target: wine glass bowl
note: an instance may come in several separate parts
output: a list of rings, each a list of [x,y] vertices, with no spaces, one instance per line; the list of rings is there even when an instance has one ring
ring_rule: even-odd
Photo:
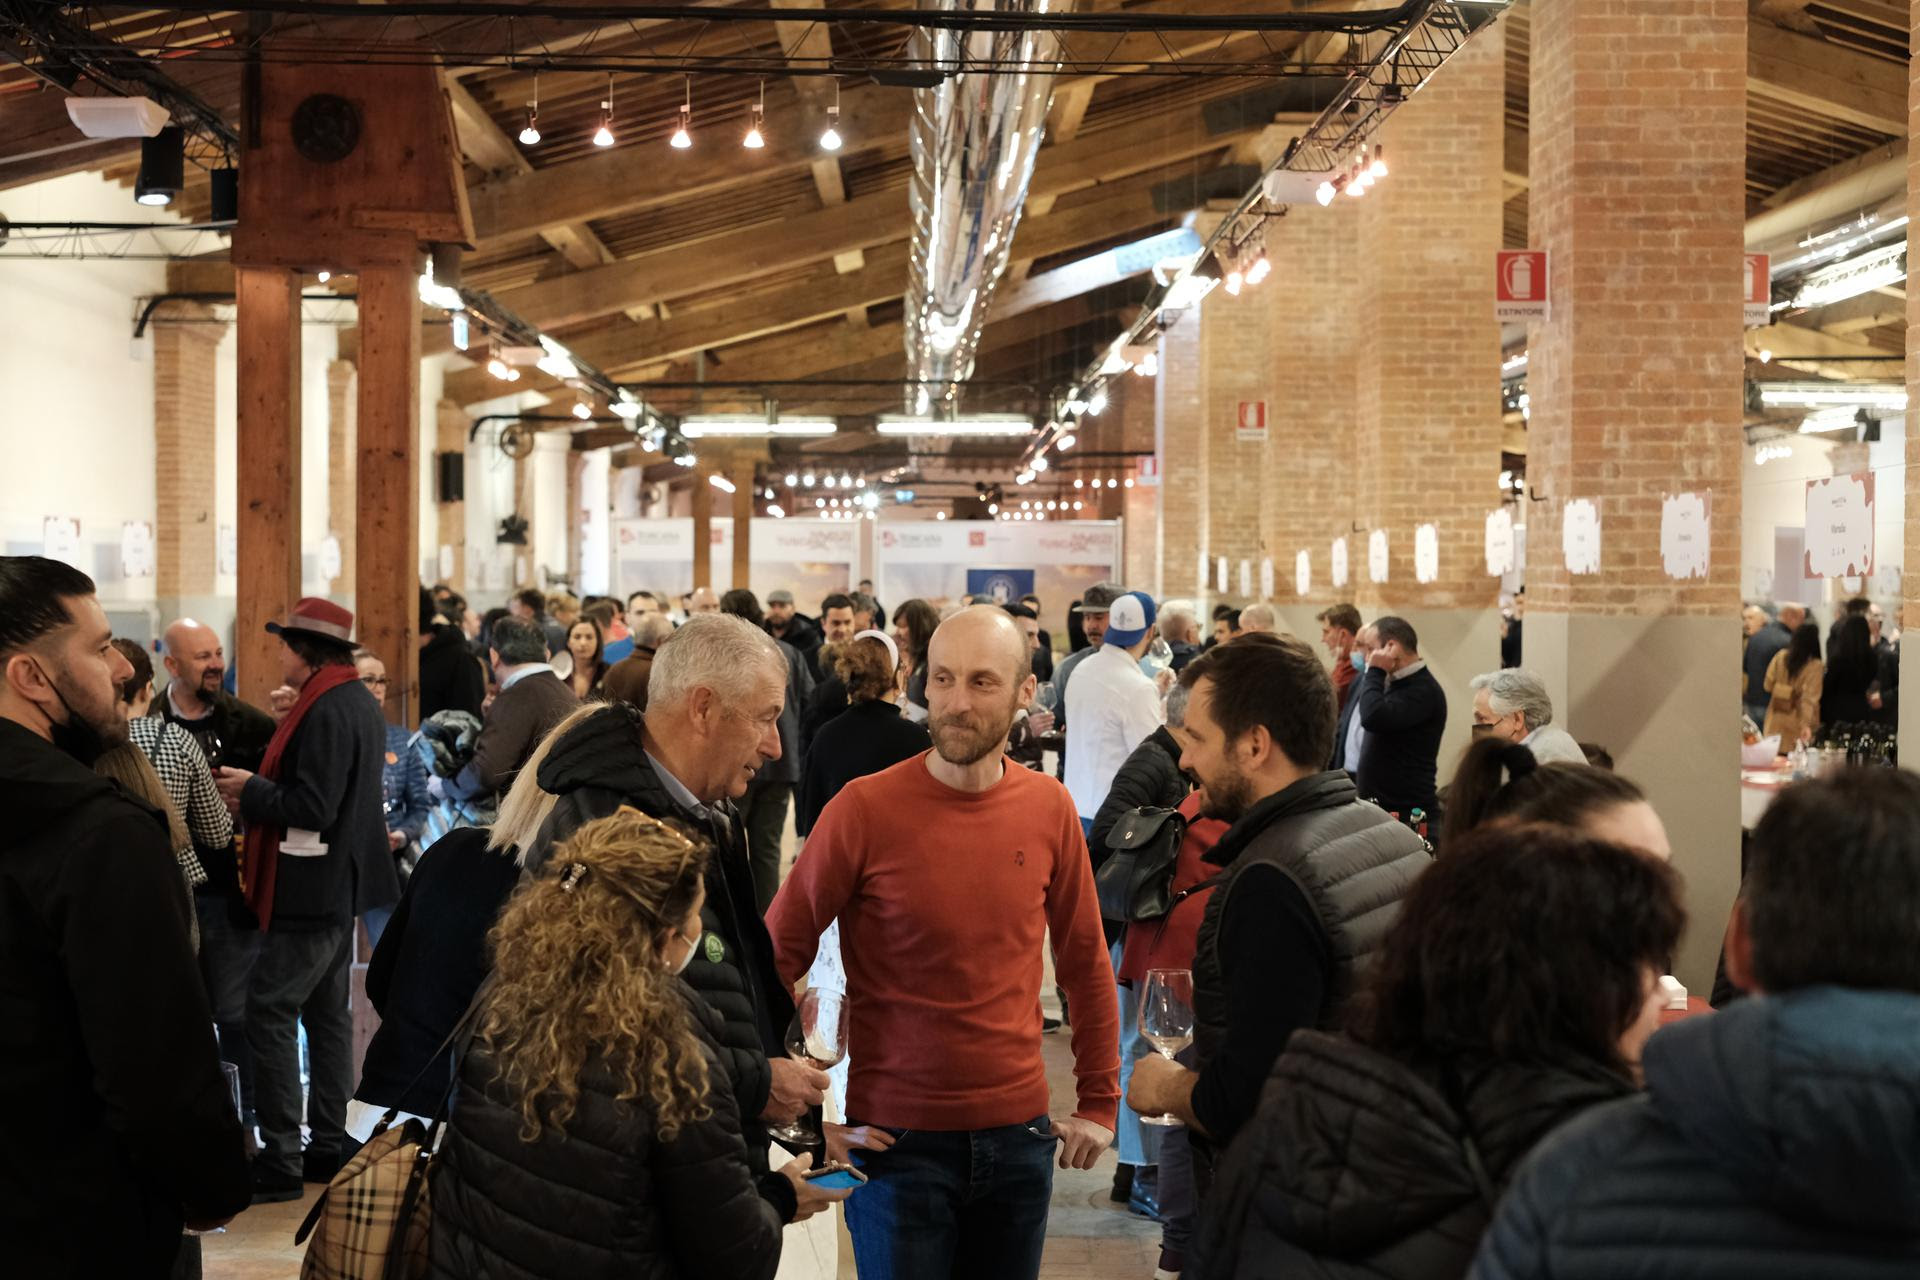
[[[823,1071],[841,1063],[846,1053],[847,1025],[846,1000],[843,993],[815,988],[803,993],[783,1041],[792,1060]],[[771,1126],[768,1132],[773,1139],[792,1145],[809,1146],[820,1140],[803,1115],[795,1121]]]
[[[1148,971],[1139,1006],[1140,1034],[1164,1057],[1171,1060],[1192,1044],[1195,1019],[1193,1009],[1192,975],[1190,970],[1153,969]],[[1142,1123],[1166,1126],[1180,1123],[1176,1116],[1140,1116]]]

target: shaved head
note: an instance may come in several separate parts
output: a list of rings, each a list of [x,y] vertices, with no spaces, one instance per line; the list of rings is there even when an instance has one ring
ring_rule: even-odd
[[[1030,701],[1034,690],[1029,643],[1012,617],[995,605],[967,607],[938,625],[929,644],[926,663],[929,729],[939,757],[955,765],[970,765],[1003,748],[1017,712]]]
[[[188,693],[183,704],[191,712],[195,700],[211,697],[220,690],[225,674],[224,652],[219,636],[213,628],[190,618],[182,618],[167,627],[163,634],[164,664],[171,680],[179,683]]]

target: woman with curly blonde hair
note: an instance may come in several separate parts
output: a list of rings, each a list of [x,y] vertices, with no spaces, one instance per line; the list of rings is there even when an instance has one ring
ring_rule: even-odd
[[[626,808],[581,827],[512,898],[493,931],[494,977],[461,1078],[446,1141],[433,1166],[433,1273],[446,1276],[553,1277],[557,1280],[599,1275],[772,1277],[779,1263],[781,1224],[797,1217],[808,1156],[754,1183],[734,1099],[714,1038],[719,1019],[676,976],[699,948],[708,845],[677,827]],[[809,1212],[826,1194],[806,1187]]]

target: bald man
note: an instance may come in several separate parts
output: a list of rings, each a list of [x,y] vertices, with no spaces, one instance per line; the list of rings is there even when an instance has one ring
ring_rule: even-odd
[[[718,597],[711,588],[704,586],[694,588],[688,598],[688,612],[691,617],[703,614],[716,614],[720,612],[720,607]]]
[[[220,638],[213,628],[190,618],[181,618],[163,632],[163,659],[170,681],[150,712],[183,727],[194,737],[210,765],[257,772],[276,725],[267,713],[224,691],[225,660]],[[261,936],[240,894],[237,851],[195,847],[208,876],[206,882],[195,887],[193,897],[200,933],[199,968],[214,1019],[222,1058],[240,1067],[243,1109],[251,1125],[254,1094],[252,1057],[246,1042],[246,996]]]
[[[1034,693],[1029,644],[1012,618],[995,606],[974,606],[941,623],[929,644],[927,693],[933,749],[847,786],[826,806],[768,917],[782,980],[791,983],[808,971],[824,928],[838,918],[850,1000],[848,1132],[869,1181],[846,1204],[861,1280],[911,1280],[927,1276],[1037,1277],[1057,1147],[1059,1167],[1088,1169],[1112,1140],[1118,1100],[1118,1018],[1112,977],[1080,821],[1066,788],[1047,776],[1006,763],[1003,753],[1010,726]],[[1050,931],[1059,980],[1071,1001],[1077,1098],[1071,1114],[1050,1119],[1051,1101],[1040,1051],[1042,948]]]

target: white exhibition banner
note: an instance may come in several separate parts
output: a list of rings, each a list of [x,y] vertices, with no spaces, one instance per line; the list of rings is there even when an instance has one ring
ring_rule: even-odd
[[[1295,581],[1296,595],[1307,596],[1311,589],[1310,553],[1303,549],[1297,552],[1295,562]]]
[[[753,589],[761,593],[781,586],[792,590],[802,599],[839,590],[857,581],[864,521],[755,517],[750,528],[750,559],[754,569]],[[613,520],[614,583],[620,590],[655,589],[676,595],[692,588],[694,529],[691,517]],[[710,520],[711,588],[721,592],[736,585],[733,581],[733,520],[722,518]],[[970,522],[937,525],[928,521],[926,528],[964,530]]]
[[[1436,525],[1429,523],[1417,526],[1415,531],[1414,560],[1416,582],[1429,585],[1439,579],[1439,543]]]
[[[1512,510],[1504,504],[1486,516],[1484,551],[1488,576],[1499,577],[1512,571],[1515,564],[1515,540]]]
[[[1239,563],[1238,574],[1239,592],[1242,597],[1251,597],[1253,589],[1253,580],[1251,560],[1243,558]]]
[[[153,525],[146,521],[130,521],[122,523],[121,548],[122,576],[129,579],[154,577],[157,571],[157,550]]]
[[[1385,530],[1377,529],[1370,532],[1368,548],[1368,565],[1369,581],[1375,584],[1388,582],[1389,560],[1388,536]]]
[[[1575,575],[1592,575],[1601,572],[1601,522],[1597,506],[1591,499],[1568,499],[1564,509],[1562,538],[1564,559],[1568,572]]]
[[[1871,471],[1808,481],[1806,491],[1805,540],[1805,578],[1871,576],[1874,571],[1874,525],[1875,479]]]
[[[924,599],[939,610],[982,586],[969,584],[969,574],[1004,573],[1011,584],[1031,575],[1031,590],[1041,598],[1044,627],[1064,638],[1069,606],[1097,582],[1122,580],[1124,567],[1122,525],[1117,521],[852,521],[840,527],[859,538],[863,524],[872,537],[872,566],[871,575],[879,601],[891,611],[908,598]],[[795,585],[796,595],[807,600],[803,586]]]
[[[1330,575],[1333,586],[1338,589],[1347,587],[1349,580],[1348,542],[1344,536],[1333,540],[1330,553]]]
[[[1663,495],[1660,540],[1662,563],[1667,576],[1676,580],[1707,578],[1710,565],[1710,537],[1711,491]]]
[[[1271,599],[1275,593],[1275,567],[1271,557],[1262,557],[1260,569],[1261,596],[1266,599]]]
[[[80,521],[74,517],[48,516],[43,519],[43,533],[42,554],[47,558],[61,561],[74,567],[84,569],[81,564]]]

